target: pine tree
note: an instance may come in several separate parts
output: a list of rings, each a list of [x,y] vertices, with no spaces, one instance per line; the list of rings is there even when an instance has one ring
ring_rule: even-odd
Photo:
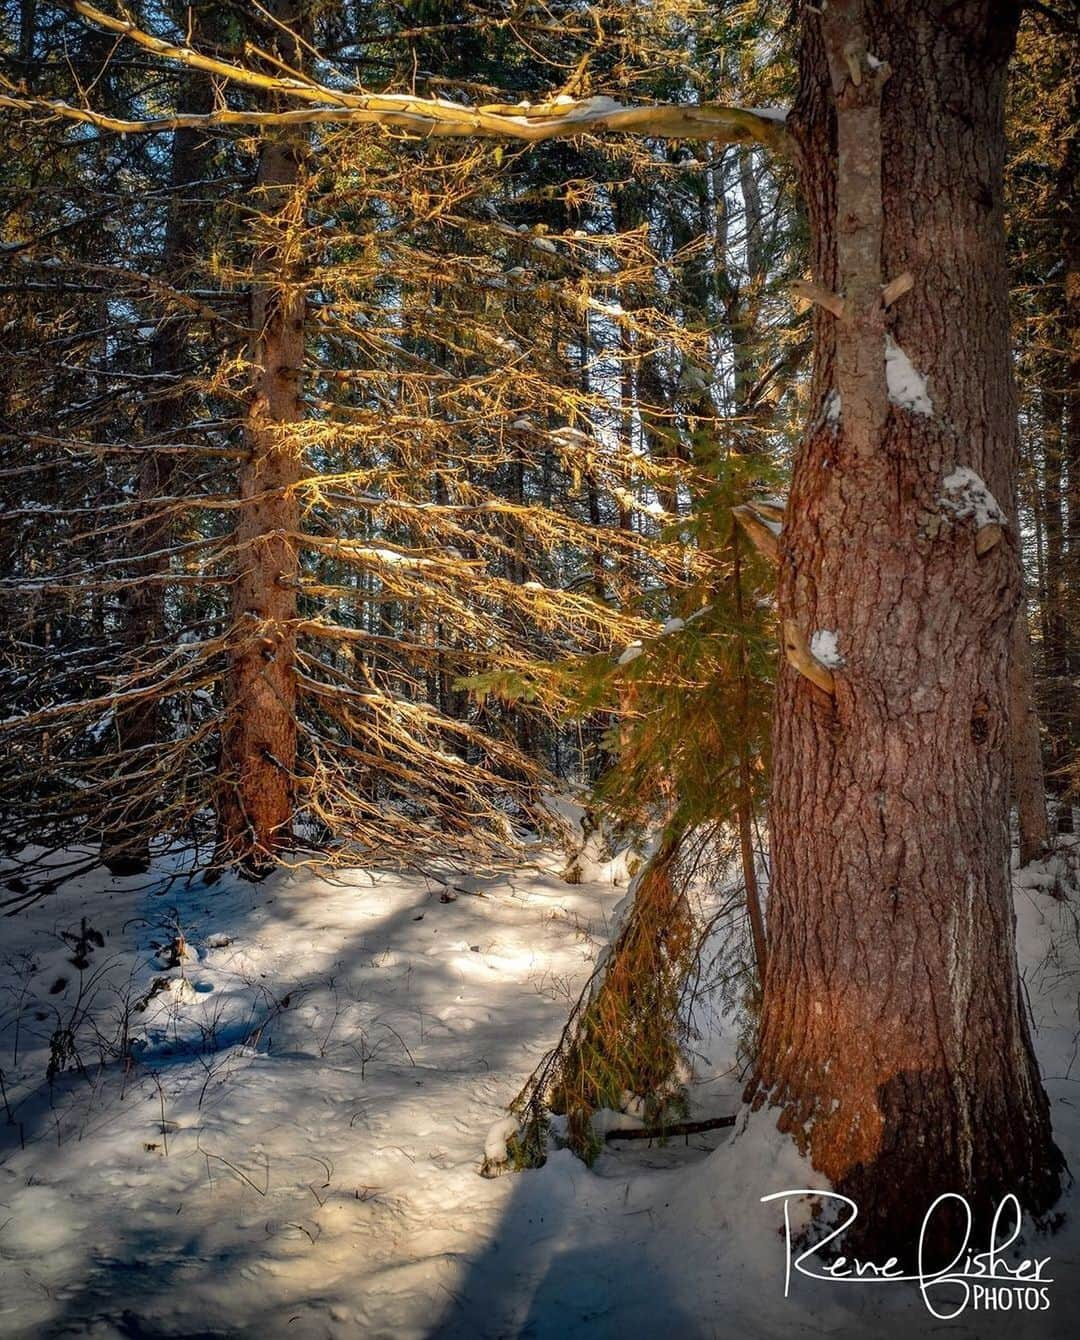
[[[983,4],[943,17],[931,3],[866,6],[853,0],[802,15],[799,97],[792,115],[820,301],[815,320],[814,420],[797,460],[781,546],[779,602],[791,660],[778,681],[770,810],[771,854],[770,953],[753,1094],[780,1109],[780,1124],[861,1210],[855,1236],[912,1252],[930,1194],[965,1194],[981,1224],[1009,1191],[1037,1215],[1058,1196],[1060,1167],[1019,990],[1007,869],[1007,652],[1017,599],[1016,524],[992,499],[1010,497],[1016,425],[1009,359],[1003,210],[1004,84],[1018,12]],[[948,1248],[946,1214],[928,1251]],[[949,106],[926,128],[927,108],[942,107],[945,88]]]

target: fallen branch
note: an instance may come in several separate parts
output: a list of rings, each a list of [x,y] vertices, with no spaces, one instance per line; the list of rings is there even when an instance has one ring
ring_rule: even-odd
[[[663,1126],[627,1129],[608,1130],[605,1135],[605,1142],[617,1140],[638,1140],[690,1135],[735,1126],[736,1115],[730,1115],[699,1121],[682,1122]]]

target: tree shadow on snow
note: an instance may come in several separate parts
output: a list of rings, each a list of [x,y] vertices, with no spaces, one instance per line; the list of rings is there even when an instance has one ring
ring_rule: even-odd
[[[645,1250],[651,1225],[649,1211],[614,1208],[613,1186],[562,1150],[543,1168],[512,1175],[514,1187],[493,1240],[479,1256],[471,1260],[460,1285],[428,1334],[429,1340],[569,1340],[579,1337],[602,1340],[612,1337],[710,1336],[717,1333],[696,1308],[692,1311],[675,1296],[674,1282],[665,1278]]]

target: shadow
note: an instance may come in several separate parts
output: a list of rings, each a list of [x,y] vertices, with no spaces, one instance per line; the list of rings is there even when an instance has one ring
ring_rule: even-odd
[[[565,900],[576,917],[604,918],[604,899],[543,875],[484,877],[454,873],[455,901],[440,902],[445,882],[389,873],[374,881],[346,878],[329,891],[311,886],[307,876],[277,875],[263,884],[171,885],[164,900],[144,881],[78,890],[52,900],[58,930],[90,909],[120,961],[117,980],[141,993],[159,973],[149,953],[161,912],[174,904],[196,948],[227,931],[238,960],[267,933],[275,951],[233,974],[214,959],[212,992],[192,964],[191,1014],[224,1006],[208,1034],[157,1032],[128,1067],[115,1059],[21,1089],[12,1126],[0,1124],[0,1331],[5,1337],[144,1336],[156,1340],[233,1335],[395,1336],[396,1241],[416,1280],[400,1315],[431,1315],[457,1291],[461,1263],[486,1235],[493,1209],[491,1185],[476,1176],[484,1132],[565,1009],[553,994],[539,1011],[527,927],[544,925]],[[530,1285],[539,1318],[560,1293],[563,1267]],[[22,1046],[42,1076],[52,1016]],[[572,1308],[602,1317],[605,1290],[589,1292],[582,1274]],[[43,1004],[63,944],[51,942],[35,978]],[[456,1208],[442,1180],[452,1182],[487,1220],[477,1228]],[[431,1245],[413,1248],[410,1238],[428,1231],[431,1208],[437,1222]],[[417,1301],[426,1289],[437,1299],[424,1314]],[[326,892],[347,901],[328,912]],[[50,926],[24,929],[49,939]]]
[[[609,1337],[711,1337],[723,1333],[701,1310],[678,1299],[671,1281],[666,1279],[646,1249],[650,1227],[648,1211],[621,1212],[610,1205],[614,1187],[562,1151],[543,1168],[513,1175],[514,1187],[495,1235],[487,1249],[470,1262],[463,1281],[427,1334],[429,1340],[568,1340],[578,1337],[605,1340]],[[627,1232],[628,1216],[640,1215],[639,1232]]]

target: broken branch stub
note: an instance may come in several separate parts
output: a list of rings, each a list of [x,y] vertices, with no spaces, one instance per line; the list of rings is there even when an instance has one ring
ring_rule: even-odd
[[[786,510],[786,503],[781,500],[771,498],[749,499],[748,506],[761,517],[782,526]]]
[[[838,319],[842,319],[844,315],[844,302],[842,298],[821,285],[809,280],[800,279],[793,282],[790,287],[792,294],[797,297],[818,305]]]
[[[753,511],[751,507],[740,504],[732,509],[733,514],[741,527],[759,552],[770,561],[775,564],[779,562],[779,552],[778,537],[775,531]]]
[[[914,277],[910,271],[904,271],[883,287],[882,292],[882,307],[887,308],[914,287]]]
[[[813,655],[804,635],[793,620],[789,619],[784,621],[783,627],[785,656],[791,666],[811,682],[831,696],[835,693],[835,681],[832,672]]]
[[[992,522],[979,528],[976,533],[975,540],[975,551],[977,557],[982,557],[997,545],[1003,536],[1003,529],[999,524]]]

